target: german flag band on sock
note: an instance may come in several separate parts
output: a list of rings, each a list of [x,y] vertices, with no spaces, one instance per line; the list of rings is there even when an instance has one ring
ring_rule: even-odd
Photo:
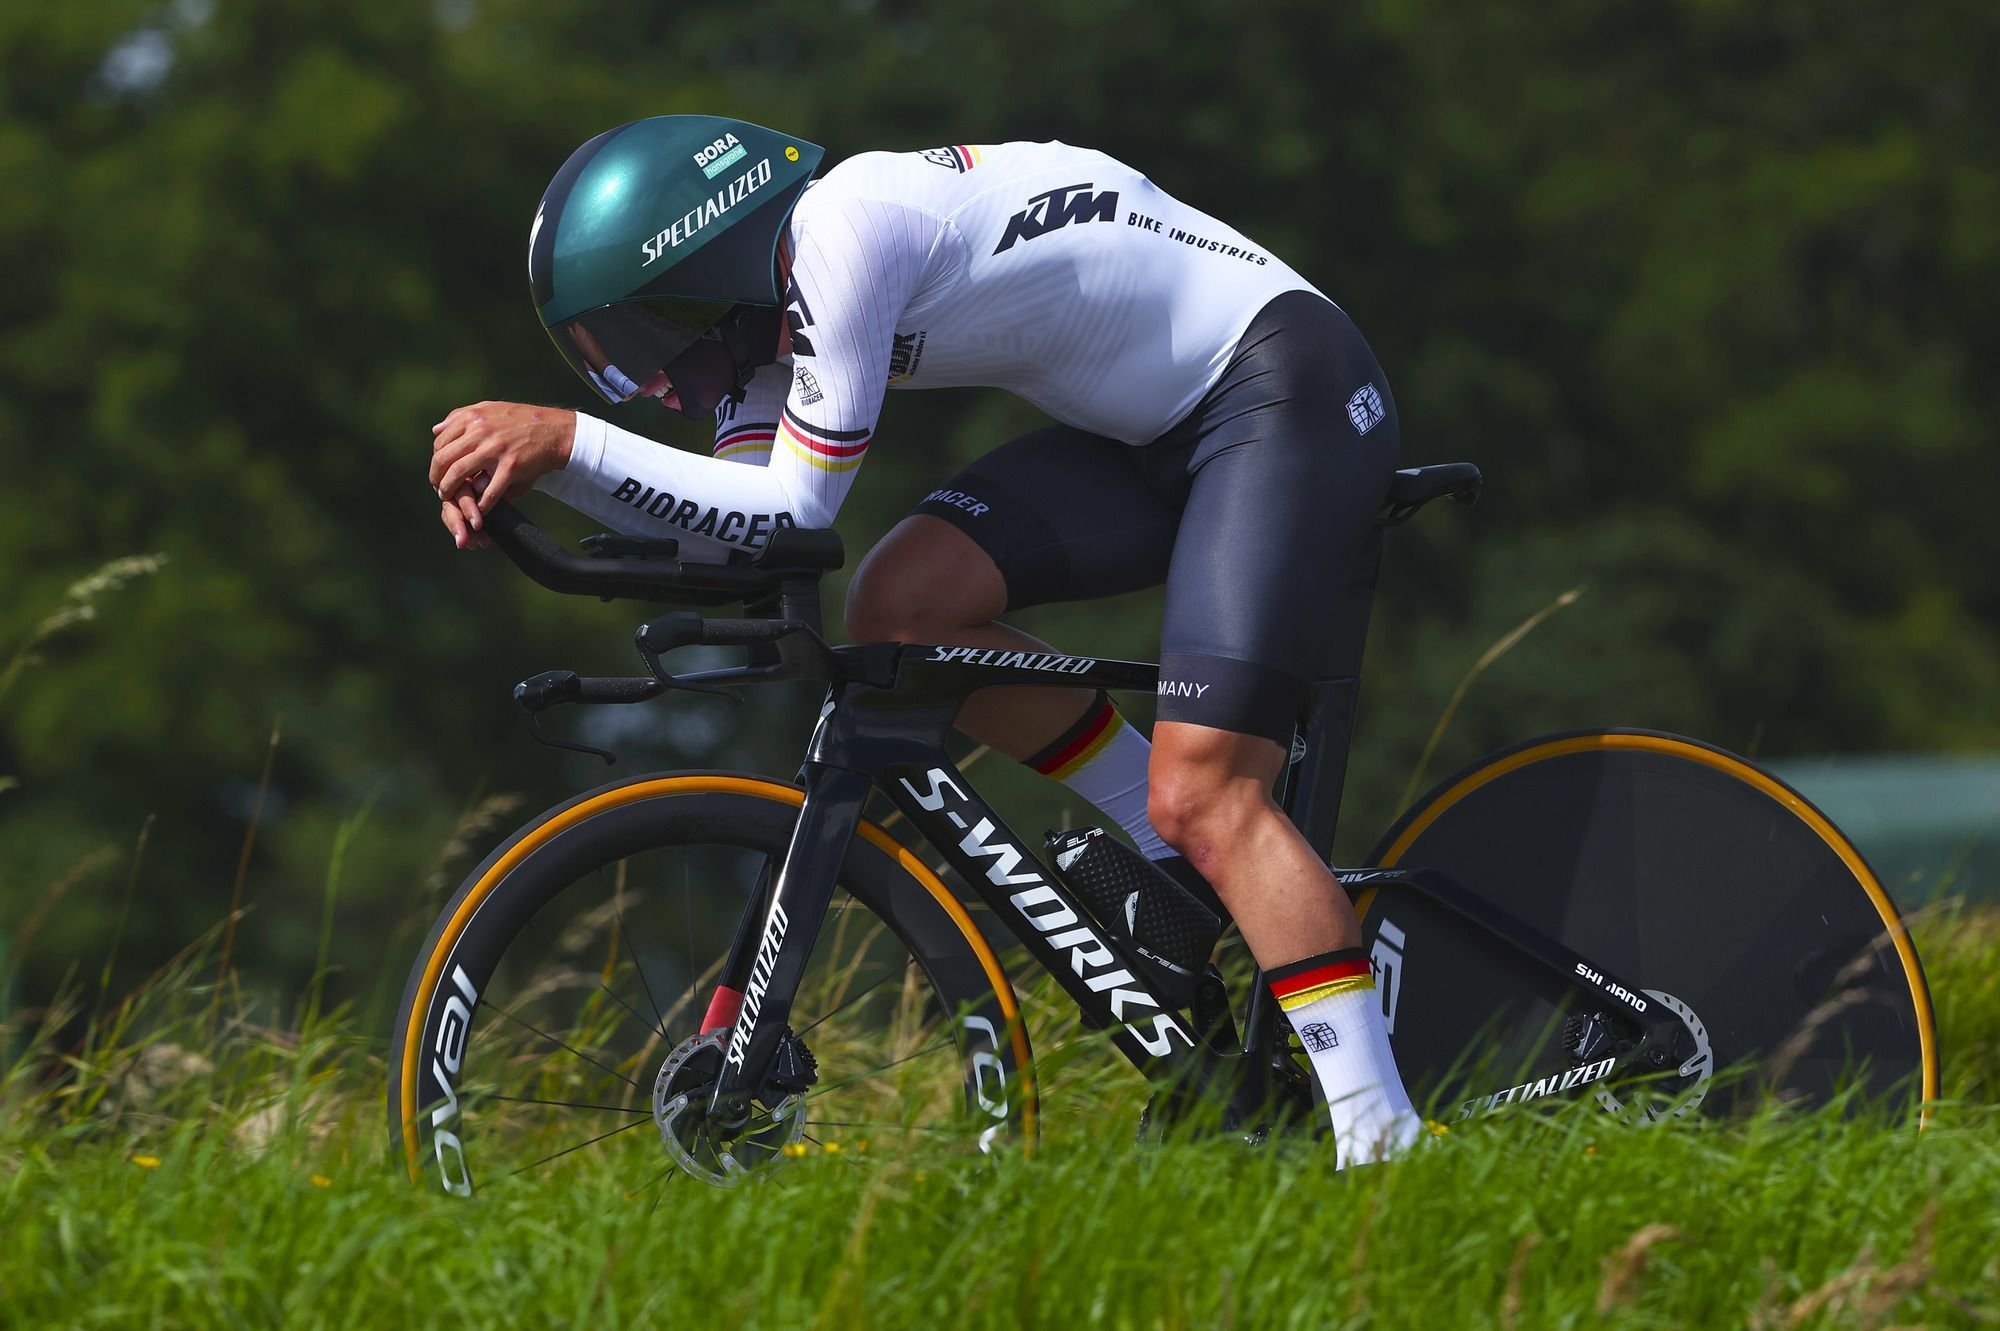
[[[1077,722],[1050,744],[1027,760],[1027,765],[1043,775],[1059,780],[1065,780],[1088,763],[1108,745],[1125,724],[1106,693],[1099,691],[1096,701]]]
[[[1334,994],[1375,987],[1368,956],[1359,947],[1324,953],[1266,971],[1266,981],[1281,1009],[1289,1011]]]

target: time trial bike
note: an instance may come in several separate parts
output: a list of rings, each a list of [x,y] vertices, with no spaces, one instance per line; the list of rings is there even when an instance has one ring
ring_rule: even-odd
[[[569,551],[504,503],[488,521],[495,545],[551,590],[672,605],[636,632],[646,675],[598,679],[554,670],[516,687],[529,713],[808,679],[827,690],[795,781],[715,770],[622,779],[552,808],[497,847],[449,899],[414,960],[388,1058],[388,1125],[413,1178],[456,1194],[600,1152],[636,1187],[681,1172],[721,1185],[781,1168],[811,1142],[889,1153],[913,1143],[1032,1148],[1042,1112],[1029,1029],[1004,952],[1046,972],[1082,1018],[1157,1086],[1146,1129],[1189,1123],[1260,1137],[1324,1124],[1315,1081],[1254,967],[1233,994],[1206,951],[1226,922],[1206,885],[1170,879],[1114,839],[1084,831],[1033,849],[979,795],[945,746],[958,706],[976,689],[1006,685],[1153,691],[1156,666],[1088,657],[908,644],[829,645],[820,635],[819,580],[844,557],[832,531],[780,529],[754,559],[720,564],[682,560],[674,542],[604,534]],[[1724,1111],[1751,1095],[1935,1098],[1939,1067],[1928,988],[1905,925],[1860,853],[1810,802],[1749,762],[1698,741],[1646,731],[1606,730],[1542,737],[1493,755],[1438,785],[1397,820],[1364,868],[1336,871],[1359,911],[1396,1057],[1413,1095],[1446,1122],[1528,1102],[1589,1098],[1623,1118]],[[1332,846],[1384,533],[1436,498],[1476,499],[1482,477],[1469,463],[1398,471],[1350,584],[1302,594],[1298,614],[1334,615],[1343,654],[1304,705],[1280,795],[1286,812],[1324,855]],[[676,674],[664,658],[694,644],[742,649],[741,665]],[[871,795],[894,813],[867,817]]]

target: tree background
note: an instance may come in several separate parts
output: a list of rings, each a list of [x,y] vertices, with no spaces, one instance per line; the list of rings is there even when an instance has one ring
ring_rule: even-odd
[[[1395,382],[1407,463],[1471,458],[1490,478],[1477,509],[1437,511],[1394,537],[1376,619],[1340,854],[1358,858],[1388,820],[1446,697],[1484,647],[1570,587],[1586,589],[1479,680],[1428,767],[1434,779],[1496,745],[1547,729],[1621,723],[1684,731],[1756,756],[2000,750],[2000,542],[1992,300],[2000,270],[1999,9],[1960,0],[1903,8],[1851,0],[1677,0],[1647,8],[1411,0],[1221,6],[1078,0],[935,6],[887,0],[751,0],[695,6],[391,0],[73,0],[0,12],[0,667],[0,805],[0,931],[17,936],[18,987],[43,997],[68,973],[137,977],[226,913],[268,751],[273,765],[245,875],[238,958],[252,982],[292,994],[313,971],[332,868],[334,991],[383,1009],[441,892],[520,815],[605,778],[605,768],[533,745],[507,697],[513,681],[547,667],[627,673],[635,611],[542,594],[495,557],[454,553],[423,480],[431,421],[481,397],[591,405],[542,337],[524,291],[524,235],[541,188],[576,143],[637,115],[705,111],[779,124],[846,154],[1052,136],[1103,148],[1283,255],[1356,317]],[[840,522],[852,560],[941,477],[1039,418],[998,392],[891,394],[877,448]],[[689,763],[790,770],[802,737],[798,696],[557,721],[617,730],[621,773]],[[1150,658],[1157,643],[1155,598],[1026,614],[1024,625],[1075,651]],[[1028,828],[1061,794],[996,760],[979,775]],[[66,591],[112,557],[161,552],[168,563],[119,587]],[[674,418],[635,407],[620,423],[702,447]]]

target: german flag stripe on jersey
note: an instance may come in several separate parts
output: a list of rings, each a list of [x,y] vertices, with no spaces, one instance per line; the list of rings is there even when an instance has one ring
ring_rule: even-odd
[[[934,164],[952,169],[962,174],[980,163],[982,157],[979,148],[971,145],[948,145],[943,147],[925,149],[919,154],[926,160]]]
[[[823,471],[846,472],[859,466],[872,438],[872,432],[866,429],[851,431],[832,431],[809,425],[786,407],[777,432],[778,436],[793,454]]]
[[[774,444],[776,428],[772,423],[737,427],[722,434],[714,441],[713,456],[725,458],[734,458],[769,453]]]
[[[1111,741],[1125,724],[1113,704],[1106,698],[1100,706],[1086,716],[1081,723],[1042,755],[1037,755],[1031,764],[1040,773],[1058,780],[1065,780],[1093,760]]]
[[[1325,953],[1266,971],[1266,982],[1282,1010],[1289,1011],[1334,994],[1375,987],[1368,956],[1359,947]]]

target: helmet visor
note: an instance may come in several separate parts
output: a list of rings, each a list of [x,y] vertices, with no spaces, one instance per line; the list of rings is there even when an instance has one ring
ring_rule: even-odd
[[[557,347],[574,370],[590,382],[607,402],[622,403],[642,395],[664,397],[673,387],[666,373],[668,364],[726,318],[733,307],[731,303],[662,297],[621,302],[591,310],[548,330]]]

